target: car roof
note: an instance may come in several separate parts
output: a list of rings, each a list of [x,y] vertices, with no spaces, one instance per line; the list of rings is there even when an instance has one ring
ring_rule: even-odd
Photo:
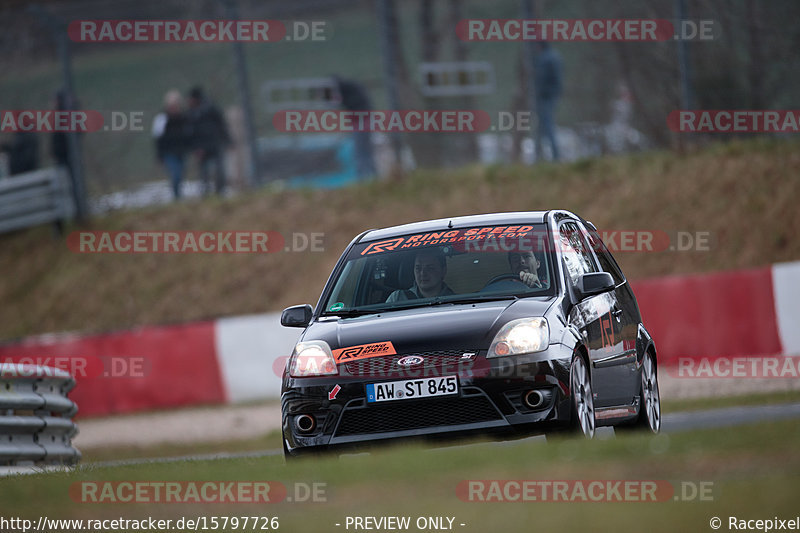
[[[390,238],[403,235],[436,231],[445,231],[449,229],[491,225],[515,225],[535,223],[543,223],[549,211],[531,211],[527,212],[507,212],[462,216],[415,222],[391,227],[366,231],[358,241],[366,242]]]

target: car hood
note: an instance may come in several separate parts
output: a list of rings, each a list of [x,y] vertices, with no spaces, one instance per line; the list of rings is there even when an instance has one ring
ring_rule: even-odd
[[[324,318],[311,324],[304,333],[303,340],[324,340],[334,349],[388,341],[392,342],[396,352],[401,354],[433,350],[487,350],[492,339],[501,326],[513,319],[530,316],[543,316],[555,298],[526,298],[516,300],[503,300],[470,304],[446,304],[429,307],[407,309],[353,318]]]

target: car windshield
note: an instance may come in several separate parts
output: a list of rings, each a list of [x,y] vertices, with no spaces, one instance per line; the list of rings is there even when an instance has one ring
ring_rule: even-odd
[[[552,263],[545,224],[529,224],[510,226],[484,226],[405,235],[378,241],[360,243],[351,249],[335,280],[324,305],[323,315],[350,316],[413,307],[507,299],[530,296],[551,296],[555,292]]]

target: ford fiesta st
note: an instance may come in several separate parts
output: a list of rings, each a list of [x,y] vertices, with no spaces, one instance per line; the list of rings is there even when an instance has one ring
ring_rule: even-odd
[[[661,422],[655,343],[645,328],[631,287],[592,224],[565,210],[539,212],[499,213],[428,221],[364,232],[352,241],[336,264],[315,309],[306,304],[285,309],[280,319],[283,326],[305,328],[284,369],[281,400],[284,451],[287,456],[350,447],[381,440],[476,433],[506,435],[521,435],[570,429],[591,438],[597,425],[631,426],[658,433]]]

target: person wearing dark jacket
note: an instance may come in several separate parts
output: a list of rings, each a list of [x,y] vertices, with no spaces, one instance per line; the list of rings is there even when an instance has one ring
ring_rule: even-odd
[[[223,166],[223,155],[225,147],[230,144],[230,138],[227,127],[221,112],[214,104],[205,97],[202,88],[195,87],[190,91],[188,114],[191,132],[190,145],[197,155],[199,162],[199,168],[204,194],[208,194],[210,190],[210,174],[214,173],[214,187],[216,194],[222,195],[226,186],[225,172]]]
[[[69,152],[68,133],[61,131],[53,131],[51,138],[51,153],[57,165],[65,167],[68,171],[72,181],[74,174],[73,167]],[[55,95],[55,103],[54,107],[56,111],[65,111],[79,109],[79,104],[74,99],[71,94],[62,88],[57,91]],[[76,135],[80,135],[79,131]]]
[[[542,138],[546,136],[551,146],[553,160],[558,160],[560,156],[555,134],[555,108],[562,91],[562,64],[560,56],[547,42],[543,41],[539,43],[540,50],[536,57],[535,68],[535,82],[536,104],[538,119],[538,133],[536,141],[536,159],[543,160]]]
[[[171,90],[164,96],[164,110],[155,117],[153,125],[153,134],[156,140],[156,150],[158,159],[165,167],[169,175],[170,182],[175,200],[181,199],[182,193],[181,189],[185,166],[185,156],[189,147],[189,125],[183,106],[183,98],[178,90]]]
[[[12,141],[1,146],[0,149],[8,154],[9,162],[9,174],[13,175],[31,171],[39,167],[39,146],[37,133],[29,131],[19,131],[14,134]]]
[[[365,87],[360,83],[355,81],[342,79],[336,76],[332,77],[337,84],[341,99],[341,107],[348,111],[367,111],[371,109],[371,103]],[[353,130],[354,154],[356,162],[356,170],[359,180],[376,175],[370,131]]]

